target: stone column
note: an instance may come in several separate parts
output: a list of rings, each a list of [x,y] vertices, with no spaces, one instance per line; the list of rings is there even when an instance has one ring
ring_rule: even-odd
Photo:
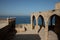
[[[48,18],[45,18],[45,40],[48,40]]]
[[[38,28],[38,17],[36,17],[36,25]]]
[[[31,14],[31,31],[33,27],[33,19]]]
[[[38,24],[38,17],[36,17],[36,23],[35,30],[37,34],[38,32],[38,31],[40,28]]]

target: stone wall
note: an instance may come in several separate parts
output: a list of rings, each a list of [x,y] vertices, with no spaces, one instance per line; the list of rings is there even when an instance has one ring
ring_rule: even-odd
[[[60,3],[56,3],[55,8],[56,9],[60,9]]]
[[[31,24],[17,24],[15,29],[16,29],[18,33],[21,32],[23,32],[31,30]]]
[[[13,35],[14,36],[16,32],[15,27],[15,18],[11,18],[13,19],[8,19],[8,26],[7,24],[4,28],[0,29],[0,40],[9,40],[13,39]]]

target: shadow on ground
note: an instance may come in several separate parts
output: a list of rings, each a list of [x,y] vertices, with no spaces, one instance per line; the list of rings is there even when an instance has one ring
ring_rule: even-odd
[[[0,29],[0,40],[12,40],[14,36],[15,36],[17,31],[16,32],[15,28],[9,25],[5,26],[4,28]]]
[[[41,40],[40,36],[37,34],[18,34],[20,35],[16,35],[14,38],[14,40]]]

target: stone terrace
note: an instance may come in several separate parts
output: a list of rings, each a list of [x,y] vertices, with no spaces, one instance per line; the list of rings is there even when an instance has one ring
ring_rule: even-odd
[[[0,20],[0,29],[6,26],[7,24],[8,26],[8,22],[7,19],[3,18],[1,19]]]

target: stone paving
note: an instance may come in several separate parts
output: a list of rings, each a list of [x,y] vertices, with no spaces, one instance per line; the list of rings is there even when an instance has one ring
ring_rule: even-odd
[[[45,38],[45,33],[43,28],[39,33],[35,33],[37,32],[33,30],[31,31],[29,31],[18,33],[17,32],[13,40],[44,40]],[[49,35],[48,39],[51,40],[58,40],[57,33],[56,35],[53,31],[49,31]]]

